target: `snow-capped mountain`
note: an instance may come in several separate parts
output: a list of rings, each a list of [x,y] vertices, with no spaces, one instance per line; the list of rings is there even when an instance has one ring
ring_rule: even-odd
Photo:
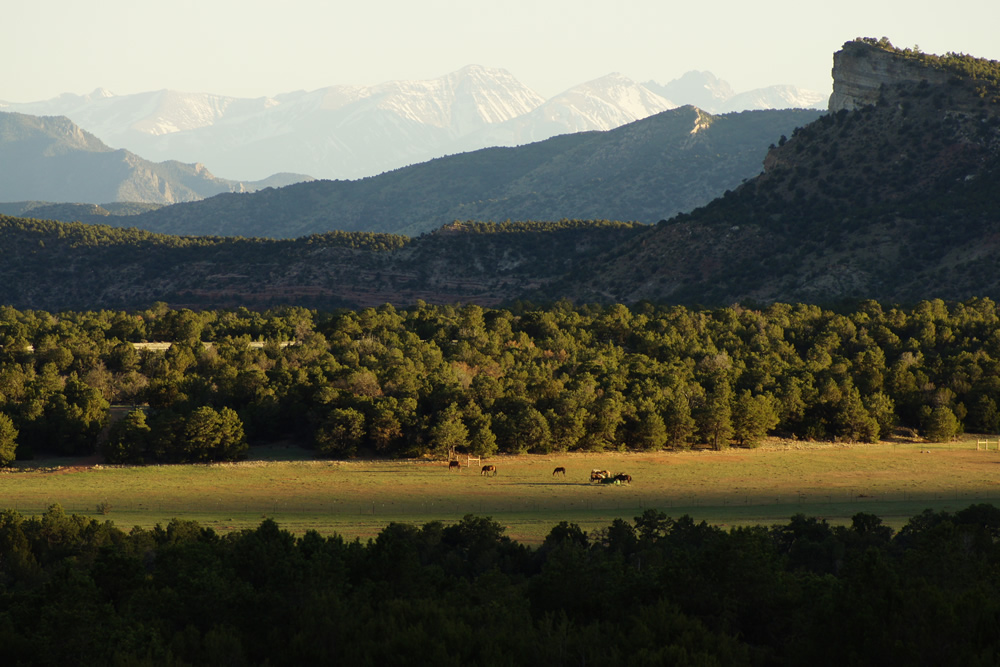
[[[679,106],[619,73],[614,73],[572,88],[548,100],[530,112],[501,124],[491,126],[468,138],[463,142],[463,150],[472,150],[492,146],[512,146],[541,141],[556,135],[588,131],[607,131]]]
[[[89,94],[80,96],[65,94],[51,100],[33,103],[0,105],[0,110],[43,116],[65,116],[107,142],[118,143],[119,139],[137,133],[146,136],[158,136],[189,131],[215,124],[225,119],[249,114],[275,106],[279,103],[269,98],[245,99],[198,93],[186,93],[164,90],[121,96],[100,88]]]
[[[642,84],[652,91],[667,98],[680,101],[685,104],[691,104],[711,113],[717,114],[749,110],[795,108],[826,109],[829,93],[820,93],[789,85],[776,85],[740,93],[736,93],[728,83],[715,77],[710,71],[691,71],[665,85],[651,81]]]
[[[689,103],[715,113],[746,108],[781,108],[810,105],[803,102],[824,97],[787,86],[735,95],[729,85],[707,72],[691,72],[664,86],[651,81],[641,85],[618,73],[578,85],[546,101],[504,70],[471,65],[436,79],[421,81],[392,81],[373,86],[337,86],[252,99],[165,90],[119,96],[102,89],[83,96],[67,94],[39,103],[0,103],[0,110],[36,115],[64,115],[108,145],[129,150],[149,160],[204,164],[213,173],[234,179],[257,180],[282,171],[333,179],[358,179],[449,154],[493,146],[509,146],[544,140],[554,135],[593,130],[607,130]]]
[[[662,84],[652,81],[645,82],[643,85],[654,92],[668,99],[680,100],[684,104],[690,104],[711,113],[717,113],[725,102],[736,94],[729,84],[707,71],[690,71],[666,84]]]
[[[826,109],[829,97],[830,96],[789,85],[776,85],[749,91],[732,96],[723,103],[721,113],[748,110],[784,108]]]

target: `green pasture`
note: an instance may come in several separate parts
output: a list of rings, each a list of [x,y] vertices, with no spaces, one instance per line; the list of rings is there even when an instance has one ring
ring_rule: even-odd
[[[148,527],[176,518],[193,520],[222,532],[257,526],[266,517],[298,535],[309,529],[366,540],[392,521],[420,524],[435,520],[454,522],[469,513],[491,517],[506,527],[508,536],[527,544],[538,544],[558,521],[575,522],[588,531],[603,529],[615,518],[631,519],[650,507],[675,518],[685,514],[721,526],[785,523],[796,512],[824,518],[835,524],[847,523],[856,512],[873,512],[897,529],[923,509],[956,510],[977,502],[1000,502],[1000,455],[993,440],[990,451],[978,450],[975,439],[945,444],[890,444],[842,446],[806,443],[745,449],[638,454],[571,454],[493,458],[488,461],[498,467],[497,477],[482,477],[476,465],[451,472],[443,461],[303,461],[301,450],[257,450],[252,461],[230,464],[118,467],[95,466],[68,459],[19,464],[0,476],[0,505],[32,517],[57,502],[68,512],[114,522],[119,528]],[[599,485],[588,481],[593,468],[630,473],[632,485]],[[568,469],[566,477],[551,474],[557,465]]]

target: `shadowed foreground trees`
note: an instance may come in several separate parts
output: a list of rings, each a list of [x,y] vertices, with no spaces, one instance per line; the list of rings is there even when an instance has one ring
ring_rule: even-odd
[[[468,516],[456,524],[390,525],[366,544],[310,531],[297,538],[267,519],[257,528],[221,535],[188,520],[124,532],[112,524],[66,514],[55,504],[43,516],[26,518],[15,511],[0,511],[0,637],[6,665],[107,664],[451,664],[474,665],[513,664],[703,664],[707,665],[996,664],[1000,651],[994,622],[1000,612],[1000,509],[978,504],[955,513],[924,511],[895,535],[877,516],[861,513],[845,528],[799,514],[783,525],[723,529],[649,509],[631,522],[620,519],[590,534],[567,522],[558,523],[536,551],[514,543],[491,518]]]

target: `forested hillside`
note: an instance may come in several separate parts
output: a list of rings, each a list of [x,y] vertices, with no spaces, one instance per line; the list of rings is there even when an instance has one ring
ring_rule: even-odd
[[[590,281],[571,280],[550,289],[583,301],[604,297],[628,303],[643,299],[720,304],[754,300],[765,303],[774,300],[830,303],[840,299],[868,298],[910,303],[929,298],[963,299],[975,296],[1000,297],[1000,275],[994,258],[1000,249],[995,231],[1000,221],[1000,103],[995,73],[1000,64],[966,56],[929,56],[863,40],[851,44],[853,49],[918,68],[903,81],[888,80],[873,89],[875,98],[854,110],[839,109],[779,140],[766,157],[764,173],[705,207],[660,225],[657,231],[614,251],[598,266],[592,267]],[[834,68],[834,88],[855,89],[855,72]]]
[[[815,110],[772,110],[713,116],[691,106],[664,112],[611,131],[568,134],[514,148],[491,148],[444,157],[356,181],[318,181],[247,194],[221,196],[123,219],[99,221],[122,226],[132,226],[163,233],[291,238],[336,230],[397,233],[416,236],[457,220],[499,221],[520,220],[604,219],[652,223],[704,204],[759,173],[768,145],[822,114]]]
[[[0,245],[5,250],[0,267],[0,302],[20,308],[49,310],[110,308],[131,309],[147,307],[158,301],[195,308],[237,307],[262,308],[281,305],[320,307],[362,307],[392,303],[411,306],[414,302],[499,304],[540,288],[571,271],[585,268],[592,258],[649,228],[643,225],[602,221],[563,221],[552,223],[455,224],[416,239],[391,234],[334,232],[291,240],[166,236],[138,230],[94,225],[49,222],[0,216]]]
[[[250,443],[292,438],[320,456],[446,457],[451,449],[485,455],[503,453],[683,449],[698,445],[752,447],[769,433],[807,440],[875,441],[901,427],[940,442],[962,432],[1000,433],[1000,312],[992,300],[976,300],[949,306],[936,300],[907,311],[867,302],[842,315],[813,306],[775,304],[762,311],[734,308],[706,311],[648,305],[574,308],[565,302],[549,309],[486,309],[473,305],[325,312],[294,308],[264,312],[171,310],[162,305],[135,313],[108,311],[54,314],[0,308],[0,449],[7,459],[44,453],[85,454],[100,450],[110,462],[167,462],[239,459]],[[102,437],[111,404],[140,406]],[[173,341],[168,351],[136,350],[133,342]]]
[[[36,219],[55,221],[84,221],[96,224],[105,223],[108,216],[130,216],[157,209],[162,205],[137,202],[114,202],[102,204],[54,204],[50,202],[34,201],[0,202],[0,215],[16,217],[30,217]]]

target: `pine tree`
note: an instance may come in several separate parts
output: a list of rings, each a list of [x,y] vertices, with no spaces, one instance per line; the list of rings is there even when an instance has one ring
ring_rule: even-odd
[[[753,396],[749,390],[744,390],[734,401],[732,413],[733,436],[740,445],[755,447],[768,431],[776,427],[779,421],[774,399],[768,395],[762,395]]]
[[[8,466],[15,461],[16,455],[18,432],[14,426],[13,421],[6,415],[0,412],[0,466]]]
[[[930,440],[934,442],[943,442],[951,440],[959,431],[960,425],[958,419],[949,407],[942,405],[932,409],[926,423],[925,430],[925,436]]]

